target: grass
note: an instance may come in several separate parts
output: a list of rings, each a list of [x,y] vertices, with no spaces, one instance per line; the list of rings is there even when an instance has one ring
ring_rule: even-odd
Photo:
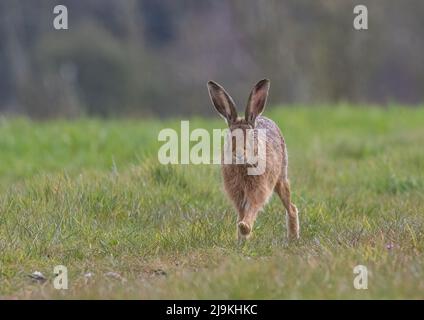
[[[289,149],[290,163],[289,169],[295,202],[300,211],[301,241],[287,244],[283,205],[275,196],[258,218],[251,241],[240,247],[236,241],[236,214],[222,192],[219,167],[215,165],[164,166],[157,163],[158,133],[164,127],[179,128],[179,120],[95,120],[33,122],[25,119],[0,118],[0,298],[189,298],[260,298],[278,299],[319,298],[388,299],[423,298],[424,284],[424,108],[389,107],[384,108],[319,107],[275,108],[266,113],[282,127]],[[53,268],[57,265],[66,265],[69,276],[69,289],[60,291],[52,288]],[[353,268],[360,264],[368,267],[368,290],[355,290]],[[192,119],[189,127],[221,128],[225,125],[217,119]],[[27,276],[35,271],[41,271],[49,280],[43,283],[36,283]]]

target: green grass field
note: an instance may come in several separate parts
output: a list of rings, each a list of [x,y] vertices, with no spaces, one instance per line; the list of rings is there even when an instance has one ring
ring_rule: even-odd
[[[379,299],[424,298],[424,109],[400,108],[299,107],[295,108],[275,108],[265,113],[278,123],[285,136],[289,152],[289,170],[295,203],[300,210],[301,240],[291,244],[286,241],[285,213],[278,197],[273,197],[256,222],[252,240],[239,247],[236,240],[236,214],[223,194],[219,166],[212,165],[163,166],[157,162],[158,132],[165,127],[179,128],[179,120],[91,120],[32,122],[28,120],[0,118],[0,298],[111,298],[162,299],[248,298],[271,299],[326,298]],[[67,265],[69,276],[69,290],[53,289],[53,268],[57,265]],[[353,268],[360,264],[368,267],[368,290],[355,290]],[[190,127],[223,128],[225,124],[217,117],[213,119],[192,119]],[[41,271],[49,280],[44,283],[36,283],[27,276],[35,271]],[[120,277],[107,276],[108,271],[118,273]]]

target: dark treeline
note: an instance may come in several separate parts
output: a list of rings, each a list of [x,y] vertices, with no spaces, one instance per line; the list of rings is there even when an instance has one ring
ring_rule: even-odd
[[[239,0],[235,1],[163,0],[0,0],[0,113],[25,114],[38,118],[59,116],[72,117],[83,115],[109,116],[114,115],[148,115],[207,114],[212,112],[207,96],[206,81],[212,78],[226,86],[240,104],[244,104],[249,88],[260,78],[266,77],[272,80],[272,103],[318,104],[343,102],[384,104],[393,102],[411,105],[420,104],[424,99],[424,0],[365,0],[361,1],[319,0]],[[353,7],[357,4],[366,4],[369,11],[369,31],[356,31],[353,27]],[[54,30],[53,25],[53,7],[57,4],[66,5],[69,11],[69,30]]]

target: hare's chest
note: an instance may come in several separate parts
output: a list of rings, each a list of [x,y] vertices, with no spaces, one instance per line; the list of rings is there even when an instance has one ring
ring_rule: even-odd
[[[225,185],[227,190],[229,189],[234,190],[239,190],[245,192],[251,192],[255,190],[259,186],[264,182],[261,180],[266,180],[266,175],[249,175],[248,171],[246,166],[238,165],[222,165],[222,173],[224,185]]]

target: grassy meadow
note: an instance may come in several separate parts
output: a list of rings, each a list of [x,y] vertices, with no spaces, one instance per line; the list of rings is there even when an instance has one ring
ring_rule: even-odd
[[[198,165],[164,166],[157,162],[158,132],[165,127],[180,128],[180,119],[162,121],[152,119],[112,120],[84,119],[72,121],[56,120],[36,122],[20,118],[0,118],[0,298],[11,299],[47,298],[224,299],[310,299],[314,298],[331,299],[381,299],[424,298],[424,108],[406,108],[324,107],[271,107],[265,114],[277,122],[285,136],[289,152],[289,171],[294,201],[300,212],[301,239],[293,244],[286,241],[285,212],[279,198],[274,196],[259,216],[251,240],[239,247],[236,240],[236,214],[223,193],[219,165]],[[64,264],[68,269],[69,290],[53,289],[53,267]],[[360,264],[368,267],[368,290],[355,290],[353,268]],[[226,124],[217,116],[212,119],[192,118],[189,127],[223,128]],[[28,276],[38,270],[49,279],[45,282],[36,282]]]

